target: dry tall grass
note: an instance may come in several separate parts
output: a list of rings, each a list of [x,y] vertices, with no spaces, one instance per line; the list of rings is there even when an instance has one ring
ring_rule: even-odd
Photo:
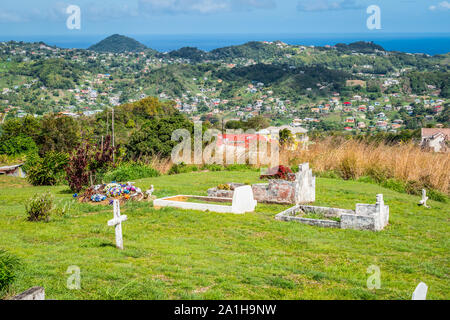
[[[441,154],[422,151],[416,144],[412,143],[398,145],[370,144],[353,140],[347,140],[336,138],[329,138],[310,145],[308,150],[298,150],[294,151],[282,150],[280,154],[280,165],[294,166],[308,161],[315,172],[323,173],[333,171],[344,179],[357,179],[364,176],[368,176],[379,182],[383,182],[389,179],[394,179],[404,182],[411,191],[418,192],[422,188],[431,188],[450,195],[450,154]],[[171,168],[173,164],[170,158],[154,157],[139,160],[166,174]],[[260,167],[260,164],[253,167]]]
[[[416,145],[412,143],[392,146],[384,144],[370,144],[353,140],[339,140],[328,138],[309,146],[309,150],[283,151],[280,158],[283,165],[294,165],[308,161],[315,172],[321,172],[333,171],[345,179],[356,179],[362,176],[369,176],[380,182],[393,178],[409,184],[415,187],[427,187],[449,194],[450,188],[450,154],[424,152]]]

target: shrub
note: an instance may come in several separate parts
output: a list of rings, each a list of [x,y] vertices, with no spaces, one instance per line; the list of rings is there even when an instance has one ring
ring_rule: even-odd
[[[28,221],[32,221],[34,222],[41,221],[48,221],[52,212],[54,208],[54,199],[51,193],[47,192],[42,194],[35,194],[25,205],[25,209],[28,217]]]
[[[394,179],[388,179],[388,180],[381,182],[381,186],[401,193],[405,193],[405,183],[404,183],[401,181]]]
[[[66,178],[72,191],[79,192],[85,187],[89,185],[90,179],[94,182],[99,182],[99,180],[109,169],[114,168],[114,155],[119,151],[119,146],[112,146],[111,136],[107,136],[102,144],[85,143],[78,148],[70,158],[66,167],[65,168],[67,174]]]
[[[20,136],[13,137],[7,140],[0,143],[0,154],[5,154],[10,156],[14,156],[27,153],[28,152],[37,152],[38,149],[34,140],[30,137],[19,135]]]
[[[85,185],[86,187],[89,183],[89,174],[88,167],[90,159],[89,158],[89,146],[88,144],[78,148],[74,154],[72,155],[66,168],[66,178],[70,187],[72,191],[76,192],[80,192]]]
[[[55,152],[51,151],[46,154],[43,158],[39,157],[36,153],[32,153],[27,156],[27,160],[25,164],[25,171],[27,174],[27,179],[32,185],[36,186],[51,185],[55,185],[64,181],[65,174],[64,169],[67,164],[68,160],[68,155],[63,153]]]
[[[127,163],[129,164],[123,164],[114,170],[107,173],[104,177],[104,181],[118,181],[122,182],[145,178],[156,177],[160,175],[158,171],[154,169],[150,166],[141,164],[133,164]]]
[[[8,288],[14,281],[16,277],[16,272],[20,267],[20,261],[14,256],[8,253],[7,251],[0,249],[0,298],[1,296],[1,292]]]
[[[218,190],[231,190],[231,188],[229,184],[221,184],[217,186]]]
[[[428,191],[427,189],[427,196],[432,200],[438,201],[443,203],[447,203],[448,197],[444,194],[438,191],[433,189],[429,189]]]

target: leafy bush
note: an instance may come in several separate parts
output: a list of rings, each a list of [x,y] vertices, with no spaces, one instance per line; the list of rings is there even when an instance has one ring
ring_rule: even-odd
[[[124,182],[139,179],[145,178],[156,177],[160,175],[158,171],[147,165],[139,164],[133,164],[129,163],[127,164],[123,164],[121,165],[113,171],[108,172],[104,177],[104,181],[117,181]]]
[[[13,137],[7,140],[0,142],[0,154],[7,154],[5,155],[13,156],[27,153],[28,152],[37,152],[37,148],[36,144],[32,138],[21,135],[19,136]]]
[[[14,256],[8,253],[7,251],[0,249],[0,293],[9,287],[14,281],[16,277],[16,272],[20,267],[20,261]]]
[[[114,162],[114,155],[118,153],[119,146],[112,146],[111,140],[111,136],[107,136],[102,144],[98,144],[86,143],[80,146],[79,147],[70,158],[66,167],[65,168],[67,174],[66,178],[72,191],[76,192],[80,192],[84,187],[88,186],[91,178],[93,182],[99,182],[99,178],[103,176],[108,170],[115,167]]]
[[[89,172],[88,168],[90,159],[89,154],[90,148],[88,144],[78,148],[76,152],[72,155],[66,168],[66,178],[70,187],[72,191],[76,192],[80,192],[85,185],[86,187],[89,183]]]
[[[388,180],[381,182],[381,186],[401,193],[405,193],[405,184],[401,181],[394,179],[388,179]]]
[[[439,191],[433,189],[429,189],[428,191],[427,189],[427,196],[432,200],[438,201],[443,203],[447,203],[448,201],[448,197],[444,194]]]
[[[54,208],[54,199],[51,193],[47,192],[42,194],[35,194],[25,205],[25,209],[28,217],[28,221],[34,221],[32,222],[43,221],[48,221],[52,212]]]
[[[68,155],[63,153],[55,152],[51,151],[46,154],[43,158],[34,153],[28,154],[24,169],[27,174],[27,179],[32,185],[36,186],[51,185],[55,185],[64,181],[65,173],[64,169],[67,164],[68,160]]]

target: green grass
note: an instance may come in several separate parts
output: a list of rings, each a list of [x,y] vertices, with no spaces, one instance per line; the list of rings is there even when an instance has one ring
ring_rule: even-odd
[[[327,217],[322,213],[318,212],[318,213],[311,212],[300,216],[303,218],[313,219],[320,220],[329,220],[339,222],[342,220],[338,217]]]
[[[24,263],[10,292],[18,293],[34,286],[45,286],[47,299],[410,299],[415,288],[421,280],[429,286],[428,299],[450,299],[449,266],[449,205],[430,200],[431,209],[417,207],[418,197],[399,193],[371,184],[322,178],[317,179],[317,205],[354,209],[356,203],[374,203],[376,193],[383,193],[390,208],[390,225],[382,232],[376,232],[321,228],[293,222],[279,222],[274,219],[274,215],[289,207],[277,205],[258,205],[256,212],[243,215],[209,213],[166,208],[154,210],[149,203],[130,203],[122,207],[122,213],[129,216],[123,226],[125,250],[119,251],[114,246],[114,229],[107,226],[107,221],[112,218],[112,208],[74,203],[66,187],[30,187],[21,179],[0,176],[0,246],[19,258]],[[258,172],[196,172],[185,174],[137,180],[136,184],[144,190],[153,184],[159,197],[181,194],[205,195],[208,188],[229,182],[259,182]],[[53,193],[59,206],[70,205],[65,216],[57,216],[47,223],[26,222],[24,202],[34,194],[46,191]],[[66,289],[67,267],[77,264],[81,269],[81,290]],[[381,290],[367,290],[367,267],[377,265],[381,270]]]

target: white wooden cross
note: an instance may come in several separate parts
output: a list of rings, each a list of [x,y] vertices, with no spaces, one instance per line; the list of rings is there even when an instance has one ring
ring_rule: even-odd
[[[120,204],[119,200],[114,200],[113,204],[114,206],[114,217],[113,219],[108,221],[108,226],[115,226],[116,247],[122,250],[123,250],[123,242],[122,231],[122,227],[121,223],[127,220],[127,216],[125,215],[121,216],[120,213]]]
[[[422,191],[422,199],[419,203],[419,205],[421,205],[425,207],[426,208],[430,208],[427,204],[428,199],[429,199],[426,194],[426,190],[424,188]]]

